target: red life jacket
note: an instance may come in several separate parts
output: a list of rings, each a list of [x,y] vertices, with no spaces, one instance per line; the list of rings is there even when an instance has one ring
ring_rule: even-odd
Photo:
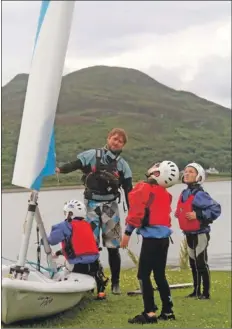
[[[72,220],[70,224],[71,224],[72,228],[72,232],[71,236],[64,241],[63,240],[62,245],[63,254],[67,260],[69,258],[74,258],[80,256],[87,255],[91,255],[98,254],[99,252],[95,238],[90,224],[84,220]]]
[[[184,231],[196,231],[200,229],[201,224],[199,220],[197,219],[192,220],[188,220],[186,217],[186,213],[188,212],[192,212],[193,211],[192,206],[193,200],[195,196],[195,194],[190,195],[186,201],[184,203],[182,200],[182,194],[181,194],[177,204],[176,217],[178,218],[180,229],[182,229]]]
[[[129,201],[129,210],[128,215],[126,219],[126,223],[138,228],[138,227],[145,226],[160,225],[170,227],[171,225],[171,219],[170,215],[171,209],[172,196],[165,188],[158,185],[154,185],[144,182],[139,182],[128,195]]]

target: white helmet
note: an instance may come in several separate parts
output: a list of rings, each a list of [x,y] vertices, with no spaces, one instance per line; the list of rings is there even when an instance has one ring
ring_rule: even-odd
[[[77,200],[71,200],[64,204],[64,206],[63,210],[68,213],[71,212],[74,214],[71,217],[72,219],[76,217],[83,218],[87,217],[86,216],[87,210],[84,204],[81,202]]]
[[[170,187],[178,182],[179,178],[179,169],[175,163],[171,161],[162,161],[162,162],[154,164],[147,172],[147,177],[156,180],[157,184],[166,188]]]
[[[196,182],[199,184],[203,184],[205,180],[205,172],[203,168],[200,164],[193,162],[194,163],[190,163],[184,168],[191,167],[195,168],[198,174],[196,177]],[[184,179],[183,177],[182,181]]]

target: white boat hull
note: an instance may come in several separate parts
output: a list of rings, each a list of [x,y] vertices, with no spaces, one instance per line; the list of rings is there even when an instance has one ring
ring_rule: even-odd
[[[8,275],[10,266],[2,266],[2,321],[6,324],[22,320],[32,319],[49,316],[61,312],[70,308],[79,303],[86,293],[94,289],[95,287],[95,280],[91,276],[75,273],[71,273],[66,270],[63,270],[56,274],[52,280],[43,274],[37,271],[31,271],[27,281],[23,280],[9,278]]]

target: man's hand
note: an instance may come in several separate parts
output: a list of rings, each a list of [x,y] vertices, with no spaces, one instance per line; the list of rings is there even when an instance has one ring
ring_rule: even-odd
[[[192,212],[190,212],[186,213],[186,218],[189,220],[195,220],[196,218],[196,212],[194,211]]]
[[[57,166],[55,170],[56,173],[60,173],[60,170]]]
[[[122,249],[123,247],[123,249],[127,247],[130,239],[130,236],[129,236],[125,234],[124,234],[122,238],[121,244],[120,245]]]

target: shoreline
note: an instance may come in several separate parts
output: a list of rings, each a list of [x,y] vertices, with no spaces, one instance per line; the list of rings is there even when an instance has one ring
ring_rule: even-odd
[[[42,191],[47,191],[66,190],[79,190],[84,189],[84,186],[82,185],[61,185],[59,186],[51,186],[43,187],[39,190]],[[4,193],[29,192],[32,190],[25,188],[18,188],[4,187],[6,188],[2,188],[1,192]],[[216,182],[227,181],[231,181],[231,177],[227,176],[228,177],[223,177],[219,177],[218,178],[214,177],[208,179],[207,178],[205,182]],[[138,182],[133,182],[133,186],[134,185]],[[176,184],[181,184],[181,182],[180,182]]]

